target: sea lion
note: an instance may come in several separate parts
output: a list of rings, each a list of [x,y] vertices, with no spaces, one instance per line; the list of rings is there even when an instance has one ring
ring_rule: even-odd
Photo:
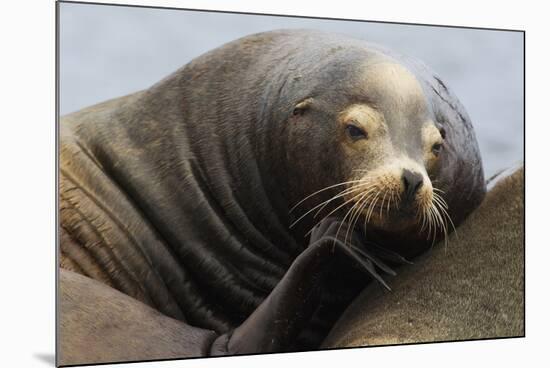
[[[447,247],[439,246],[431,252],[416,259],[414,266],[404,266],[397,277],[391,280],[392,293],[383,293],[379,288],[367,287],[342,315],[322,345],[326,348],[381,345],[525,336],[524,272],[524,168],[519,167],[511,175],[509,169],[489,183],[491,188],[484,201],[457,230],[458,237],[452,236]]]
[[[443,82],[421,63],[359,40],[313,31],[296,30],[267,32],[246,37],[202,55],[147,90],[95,105],[60,119],[60,266],[105,283],[187,324],[216,332],[218,336],[207,354],[216,355],[312,349],[318,346],[339,314],[370,279],[358,271],[365,271],[384,283],[378,271],[393,272],[383,261],[398,262],[421,253],[469,214],[481,201],[485,192],[482,166],[473,129],[465,110]]]

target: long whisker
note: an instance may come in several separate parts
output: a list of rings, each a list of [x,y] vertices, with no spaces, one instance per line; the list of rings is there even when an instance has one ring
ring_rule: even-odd
[[[367,224],[370,217],[369,212],[370,214],[371,209],[375,204],[375,199],[381,191],[377,190],[379,191],[373,191],[365,201],[364,210],[366,208],[368,208],[366,212],[365,213],[364,221],[364,225],[365,233],[367,230]]]
[[[448,210],[448,207],[444,199],[440,196],[436,194],[434,197],[435,197],[436,201],[437,201],[445,208],[441,208],[442,212],[451,225],[454,233],[458,240],[458,238],[459,238],[457,230],[447,210]]]
[[[365,196],[362,196],[357,202],[354,206],[355,208],[352,212],[350,218],[348,222],[348,228],[345,235],[344,242],[346,244],[348,244],[347,240],[350,232],[351,230],[351,235],[353,240],[353,232],[355,228],[356,219],[358,218],[359,214],[359,210],[362,204],[362,200],[363,200]]]
[[[358,194],[346,201],[342,204],[333,210],[322,219],[321,220],[317,222],[317,224],[310,229],[305,235],[308,236],[315,228],[316,225],[320,223],[326,219],[335,212],[349,203],[353,201],[358,197],[362,195],[364,193],[360,193]]]
[[[349,188],[345,189],[329,199],[315,206],[302,215],[289,226],[289,228],[291,228],[304,218],[310,213],[314,211],[318,208],[321,207],[321,208],[313,217],[317,216],[320,211],[329,203],[339,198],[351,193],[361,190],[363,190],[362,188],[352,187],[353,188]]]
[[[360,202],[355,202],[353,206],[347,211],[340,224],[337,230],[335,237],[335,239],[338,239],[338,236],[340,231],[346,220],[346,219],[350,213],[354,210],[355,206]],[[347,236],[344,240],[344,244],[347,244]],[[349,224],[345,224],[348,226],[348,231],[349,229]],[[347,235],[347,231],[346,232]]]
[[[348,200],[341,205],[337,207],[337,208],[333,210],[320,221],[322,221],[327,218],[332,214],[347,204],[354,200],[358,197],[360,197],[363,193],[361,192]],[[356,188],[358,189],[355,191],[361,190],[360,188]]]
[[[438,192],[443,193],[441,194],[445,194],[445,191],[442,190],[438,188],[432,187],[432,190]]]
[[[433,198],[433,200],[439,203],[440,205],[446,209],[448,209],[447,203],[436,193],[434,193]]]
[[[389,198],[387,207],[386,216],[389,216],[391,202],[392,204],[394,197],[394,188],[390,189],[390,198]]]
[[[385,200],[387,195],[387,191],[384,191],[384,193],[381,206],[380,207],[380,218],[382,218],[382,214],[384,206]]]
[[[437,219],[435,215],[435,210],[433,205],[429,207],[429,213],[432,225],[431,224],[431,229],[433,232],[432,238],[432,242],[431,247],[433,248],[435,241],[437,237],[437,225],[436,223]]]
[[[353,214],[350,220],[351,227],[350,227],[346,233],[346,237],[345,240],[347,241],[348,232],[350,228],[355,229],[356,224],[361,214],[363,209],[365,206],[367,202],[366,201],[367,197],[369,196],[371,192],[367,191],[364,196],[362,196],[358,201],[358,205],[354,215]]]
[[[445,248],[447,247],[448,241],[448,228],[446,220],[448,218],[452,225],[456,234],[456,229],[454,229],[454,223],[453,225],[449,215],[447,211],[446,212],[447,205],[443,198],[433,191],[432,206],[434,211],[434,215],[436,220],[440,224],[443,231]],[[447,217],[445,219],[442,214],[443,214]]]
[[[363,183],[365,184],[360,184],[352,187],[346,190],[347,192],[340,195],[338,197],[344,196],[351,193],[361,190],[362,191],[368,191],[372,187],[371,183]],[[317,217],[329,203],[336,199],[337,199],[336,196],[331,199],[325,202],[325,204],[315,213],[314,217]]]
[[[381,189],[379,187],[377,192],[376,195],[371,202],[371,205],[369,206],[369,210],[367,214],[367,222],[369,221],[371,217],[378,200],[378,198],[381,193]]]
[[[448,206],[445,200],[439,195],[435,193],[434,198],[434,199],[440,206],[442,211],[448,216],[448,214],[447,209],[448,211]],[[449,216],[449,219],[452,224],[452,221]],[[453,227],[454,229],[454,225],[453,223]]]
[[[354,219],[358,210],[361,206],[362,201],[365,196],[365,193],[364,195],[360,197],[352,207],[352,209],[350,219],[348,222],[348,227],[345,234],[344,241],[345,245],[349,243],[347,241],[350,230],[352,231],[352,237],[353,235],[354,223]]]
[[[433,223],[433,222],[430,209],[429,207],[424,211],[424,215],[426,218],[426,224],[428,232],[428,238],[430,237],[432,229]]]
[[[428,224],[427,222],[426,209],[424,208],[420,211],[418,211],[417,216],[418,218],[422,219],[422,224],[420,227],[420,232],[424,231],[424,230]]]
[[[442,209],[443,211],[443,213],[448,220],[452,227],[456,238],[459,239],[459,235],[457,230],[450,216],[446,210]]]
[[[311,194],[306,197],[297,203],[291,208],[289,212],[291,212],[295,209],[302,203],[313,196],[314,196],[324,191],[340,186],[354,183],[358,183],[362,181],[364,181],[360,179],[356,180],[354,180],[343,182],[326,187]]]
[[[436,205],[434,207],[437,218],[442,228],[444,235],[444,243],[446,247],[447,245],[447,227],[445,222],[442,217],[438,207],[440,205],[436,202],[434,202]]]
[[[437,237],[437,219],[435,213],[434,205],[432,204],[429,208],[429,215],[431,224],[430,228],[432,239],[432,248],[434,244]]]

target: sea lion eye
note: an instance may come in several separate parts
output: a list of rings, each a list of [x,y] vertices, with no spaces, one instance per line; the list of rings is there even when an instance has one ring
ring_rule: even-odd
[[[440,153],[443,146],[442,143],[437,143],[432,146],[432,153],[437,157]]]
[[[446,137],[446,133],[445,129],[441,128],[440,127],[439,131],[442,138],[443,139],[447,138]]]
[[[347,133],[352,140],[367,139],[368,135],[364,130],[352,124],[348,124],[345,128]]]

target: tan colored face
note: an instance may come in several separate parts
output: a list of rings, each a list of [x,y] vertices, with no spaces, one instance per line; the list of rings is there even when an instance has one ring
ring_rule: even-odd
[[[432,111],[422,85],[408,69],[386,57],[375,57],[359,67],[352,84],[346,80],[346,89],[336,88],[327,92],[327,96],[311,97],[295,105],[294,116],[308,116],[307,112],[315,111],[315,120],[309,120],[310,125],[301,124],[309,128],[324,123],[329,124],[331,134],[327,149],[333,157],[338,157],[338,167],[330,168],[334,179],[339,180],[305,197],[298,204],[320,193],[331,190],[336,194],[306,212],[297,221],[312,212],[314,217],[325,210],[326,216],[337,214],[342,222],[350,224],[352,228],[364,221],[365,225],[392,232],[417,229],[421,232],[426,229],[429,236],[446,229],[448,217],[442,193],[429,178],[437,178],[441,153],[444,148],[445,132],[435,124]],[[333,92],[345,90],[345,94],[340,95],[339,110],[324,121],[323,109],[317,107],[334,101]],[[326,205],[338,203],[334,209]],[[344,204],[335,201],[344,199]],[[310,143],[306,135],[304,141]]]
[[[396,231],[417,225],[424,227],[431,227],[442,221],[437,216],[443,216],[439,207],[443,206],[442,199],[434,189],[428,174],[436,169],[440,153],[443,148],[444,133],[437,128],[433,121],[428,119],[421,124],[420,135],[420,146],[415,152],[421,152],[422,159],[411,158],[392,137],[391,130],[384,113],[375,107],[367,104],[352,104],[344,109],[338,116],[338,140],[352,168],[348,180],[349,181],[344,199],[351,206],[344,220],[354,224],[361,219],[371,225],[391,231]]]

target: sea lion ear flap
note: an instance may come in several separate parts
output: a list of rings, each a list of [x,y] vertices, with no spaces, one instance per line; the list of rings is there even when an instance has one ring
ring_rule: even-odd
[[[441,136],[444,141],[446,137],[446,131],[443,127],[439,127],[439,131]]]
[[[293,111],[292,110],[292,115],[296,116],[300,116],[304,114],[311,106],[313,102],[313,98],[306,98],[301,101],[295,105]]]

